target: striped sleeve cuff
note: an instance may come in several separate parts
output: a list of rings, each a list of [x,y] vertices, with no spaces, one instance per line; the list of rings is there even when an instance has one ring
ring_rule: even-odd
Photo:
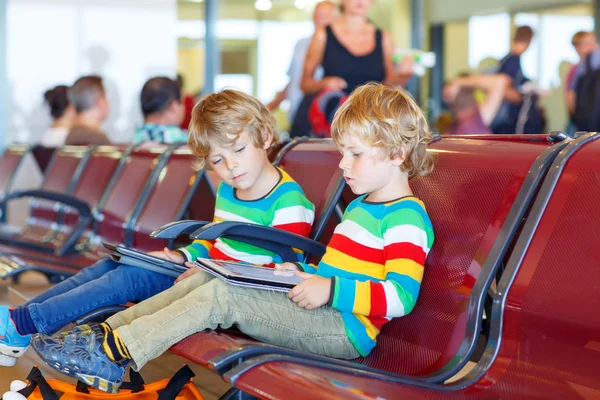
[[[182,255],[186,261],[190,261],[191,262],[195,261],[192,256],[190,252],[184,247],[185,248],[180,248],[173,251],[180,253]]]
[[[296,262],[292,264],[294,264],[303,272],[314,274],[317,272],[317,268],[311,264],[306,263],[302,262]]]

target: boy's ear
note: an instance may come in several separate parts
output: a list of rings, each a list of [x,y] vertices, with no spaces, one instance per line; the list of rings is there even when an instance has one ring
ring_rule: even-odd
[[[403,144],[400,152],[396,153],[397,154],[392,155],[391,160],[393,165],[398,167],[401,166],[406,158],[406,144]]]
[[[262,132],[263,145],[263,149],[267,150],[270,148],[273,141],[273,134],[270,132]]]

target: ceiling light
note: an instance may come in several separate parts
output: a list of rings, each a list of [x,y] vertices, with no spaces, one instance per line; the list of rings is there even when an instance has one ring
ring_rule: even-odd
[[[295,0],[295,7],[299,9],[304,9],[307,5],[307,0]]]
[[[272,8],[272,4],[270,0],[256,0],[254,5],[255,9],[259,10],[260,11],[266,11]]]

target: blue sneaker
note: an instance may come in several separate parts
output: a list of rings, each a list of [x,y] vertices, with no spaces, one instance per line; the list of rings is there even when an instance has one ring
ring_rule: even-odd
[[[67,331],[56,334],[52,338],[58,342],[67,344],[71,344],[81,346],[86,346],[90,344],[90,340],[96,340],[91,338],[91,333],[94,332],[103,335],[104,333],[102,328],[100,324],[86,324],[75,326],[72,331]]]
[[[11,367],[15,365],[18,358],[24,354],[28,348],[30,343],[31,335],[20,335],[17,331],[16,327],[10,316],[9,310],[9,306],[0,306],[0,366]]]
[[[118,364],[110,360],[102,348],[103,334],[90,329],[88,334],[79,336],[79,340],[75,338],[66,338],[62,341],[40,334],[33,336],[31,343],[32,347],[44,362],[61,373],[74,377],[92,387],[108,393],[118,393],[119,388],[123,381],[127,364]]]

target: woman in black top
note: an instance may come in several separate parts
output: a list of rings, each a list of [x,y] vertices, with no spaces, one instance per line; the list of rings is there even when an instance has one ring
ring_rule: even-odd
[[[390,32],[380,30],[367,20],[367,16],[372,0],[341,0],[342,10],[342,16],[325,28],[316,29],[306,56],[301,88],[306,95],[314,94],[324,89],[337,90],[342,90],[349,94],[357,87],[368,82],[373,81],[391,84],[404,85],[409,78],[413,66],[403,61],[398,74],[394,69],[392,58],[394,48]],[[324,70],[324,78],[318,81],[313,79],[314,73],[318,65],[322,65]]]

